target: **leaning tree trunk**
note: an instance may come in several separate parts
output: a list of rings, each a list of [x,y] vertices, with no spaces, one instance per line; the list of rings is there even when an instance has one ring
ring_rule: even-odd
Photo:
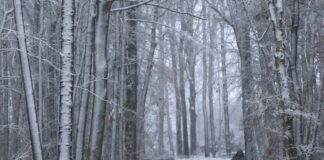
[[[274,63],[276,73],[276,77],[277,85],[279,93],[278,98],[279,109],[283,112],[281,116],[282,120],[282,124],[284,137],[284,146],[287,157],[290,160],[298,158],[298,154],[293,137],[293,115],[290,113],[285,113],[293,111],[289,104],[291,101],[289,91],[288,76],[286,71],[287,63],[287,59],[284,48],[284,43],[283,32],[284,34],[283,25],[283,1],[279,0],[275,1],[273,0],[269,2],[269,7],[271,18],[275,33],[275,39],[276,51],[274,56],[275,58],[275,65]]]
[[[137,134],[138,140],[138,145],[137,145],[139,152],[139,156],[140,160],[143,157],[144,153],[144,141],[142,141],[144,137],[144,124],[145,110],[145,106],[147,95],[147,93],[152,72],[152,69],[154,65],[154,56],[157,45],[156,38],[156,33],[157,23],[152,23],[150,42],[151,42],[150,47],[148,58],[148,62],[145,73],[144,77],[143,86],[140,92],[141,92],[140,96],[139,97],[139,109],[138,107],[140,117],[143,117],[143,119],[140,119],[138,125],[138,136]],[[153,22],[157,22],[158,21],[158,9],[156,6],[153,11]]]
[[[25,93],[27,105],[28,119],[28,121],[30,129],[32,148],[33,154],[33,159],[36,160],[42,160],[42,147],[40,138],[40,134],[37,120],[35,103],[34,101],[32,83],[30,68],[28,59],[28,55],[25,34],[23,16],[21,2],[21,0],[14,0],[15,17],[17,34],[20,52],[20,58],[22,70],[24,86]]]
[[[110,14],[109,14],[111,6],[112,6],[113,0],[99,0],[98,9],[97,21],[95,35],[95,57],[94,55],[95,62],[94,71],[96,79],[94,86],[95,91],[94,106],[93,110],[91,126],[90,140],[89,149],[89,160],[100,160],[102,155],[102,151],[104,130],[105,122],[107,90],[107,55],[106,51],[108,26],[109,18]]]

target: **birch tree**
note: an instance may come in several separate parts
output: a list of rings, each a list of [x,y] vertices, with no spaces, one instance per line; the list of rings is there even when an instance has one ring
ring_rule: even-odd
[[[64,0],[63,7],[63,19],[62,28],[63,26],[62,35],[62,51],[61,60],[62,64],[61,71],[61,85],[60,116],[60,122],[59,155],[59,160],[67,160],[72,159],[72,100],[72,80],[73,82],[72,73],[72,69],[73,49],[72,45],[73,41],[73,16],[74,12],[73,5],[73,0]]]
[[[286,155],[288,159],[294,159],[298,158],[298,154],[293,137],[293,116],[291,115],[293,110],[290,106],[291,100],[289,96],[288,76],[286,71],[287,67],[287,60],[285,52],[284,44],[284,40],[283,33],[284,35],[283,26],[283,0],[273,0],[269,2],[269,9],[273,26],[274,27],[275,39],[276,51],[274,55],[275,59],[274,63],[276,75],[276,81],[278,89],[278,101],[279,109],[283,112],[281,118],[282,118],[284,139],[284,144]]]

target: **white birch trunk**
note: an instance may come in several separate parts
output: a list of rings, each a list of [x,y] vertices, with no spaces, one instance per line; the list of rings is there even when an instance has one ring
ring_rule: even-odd
[[[275,58],[275,68],[277,84],[279,94],[279,98],[278,103],[281,111],[283,111],[282,116],[282,123],[284,138],[284,147],[286,154],[287,158],[290,160],[298,158],[298,155],[293,136],[293,115],[291,115],[292,109],[289,104],[291,102],[288,83],[288,77],[286,69],[287,65],[287,59],[285,53],[284,47],[283,26],[283,0],[273,0],[269,2],[269,8],[272,22],[275,32],[275,37],[276,51],[274,56]]]
[[[61,97],[60,102],[60,122],[59,145],[59,160],[67,160],[72,159],[72,150],[71,152],[72,144],[72,85],[73,81],[72,72],[72,55],[73,45],[72,47],[73,39],[73,13],[74,15],[73,6],[73,0],[64,0],[63,7],[63,21],[62,28],[63,26],[62,35],[62,40],[61,67],[61,78],[60,76],[61,84],[61,89],[60,93]]]
[[[24,86],[25,94],[27,103],[28,119],[30,130],[32,147],[33,155],[33,159],[36,160],[42,160],[42,149],[39,130],[38,125],[36,113],[36,109],[34,100],[31,75],[29,63],[28,60],[28,55],[25,35],[23,17],[21,2],[20,0],[14,0],[15,16],[17,35],[18,40],[19,44],[20,54],[20,58],[22,70]]]

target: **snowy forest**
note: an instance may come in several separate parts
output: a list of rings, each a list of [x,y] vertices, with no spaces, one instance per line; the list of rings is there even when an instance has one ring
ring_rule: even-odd
[[[185,160],[324,160],[324,0],[0,0],[0,160]]]

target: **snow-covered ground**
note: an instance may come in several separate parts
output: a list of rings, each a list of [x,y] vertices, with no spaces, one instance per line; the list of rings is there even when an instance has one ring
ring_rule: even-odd
[[[184,158],[178,158],[175,160],[231,160],[231,158],[227,157],[222,157],[210,158],[206,158],[202,156],[200,156],[198,157]]]

